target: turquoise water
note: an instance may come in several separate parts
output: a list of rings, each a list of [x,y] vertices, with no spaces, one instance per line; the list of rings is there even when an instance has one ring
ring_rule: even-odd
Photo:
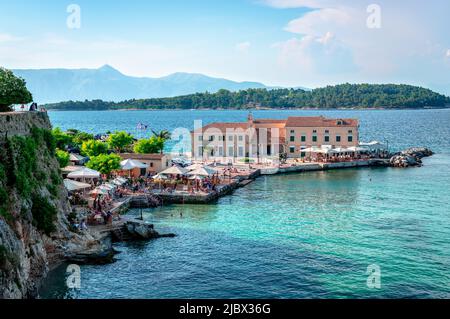
[[[81,268],[82,288],[74,292],[65,288],[65,265],[53,271],[42,290],[42,296],[48,298],[322,298],[450,298],[450,202],[448,194],[450,183],[450,110],[428,110],[424,111],[395,111],[255,112],[256,117],[284,117],[288,114],[322,114],[339,117],[354,116],[361,119],[361,135],[364,140],[387,139],[392,148],[421,145],[432,147],[438,154],[425,160],[425,167],[409,169],[358,169],[273,176],[261,178],[230,196],[220,199],[217,205],[176,205],[145,211],[144,217],[163,232],[175,232],[179,237],[148,242],[118,244],[116,248],[121,251],[115,264],[103,266],[85,266]],[[192,118],[203,118],[205,122],[217,120],[244,120],[247,113],[238,111],[203,111],[199,112],[72,112],[50,113],[53,124],[65,128],[74,127],[95,132],[108,130],[107,122],[114,123],[118,129],[131,129],[136,123],[135,117],[147,119],[164,128],[189,126]],[[381,267],[381,289],[368,289],[366,270],[371,263]],[[122,124],[115,124],[119,117]]]

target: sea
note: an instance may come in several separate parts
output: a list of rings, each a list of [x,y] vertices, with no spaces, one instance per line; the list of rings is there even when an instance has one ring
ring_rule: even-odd
[[[162,299],[185,298],[450,298],[450,110],[325,110],[253,111],[254,118],[285,118],[289,116],[323,116],[337,118],[358,118],[360,122],[360,139],[365,142],[376,140],[387,144],[392,151],[414,146],[427,146],[436,154],[425,159],[423,167],[406,169],[384,168],[366,168],[300,173],[262,177],[245,187],[211,205],[171,205],[143,211],[145,220],[154,224],[157,230],[164,233],[175,233],[177,237],[149,241],[116,244],[115,249],[119,251],[116,262],[108,265],[85,265],[80,268],[80,287],[72,288],[67,283],[67,265],[62,265],[51,272],[40,290],[41,297],[49,299],[104,298]],[[118,111],[48,112],[53,126],[65,129],[73,128],[97,134],[124,129],[139,138],[151,136],[151,130],[187,131],[193,129],[195,119],[205,124],[217,121],[225,122],[246,121],[249,111]],[[170,141],[166,151],[171,151],[180,141]],[[128,214],[141,215],[135,209]]]

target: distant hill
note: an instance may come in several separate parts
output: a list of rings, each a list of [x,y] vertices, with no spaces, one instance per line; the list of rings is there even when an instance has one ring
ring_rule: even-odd
[[[437,108],[450,107],[450,98],[446,96],[421,87],[406,85],[384,84],[344,84],[333,86],[329,86],[308,91],[300,89],[250,89],[233,92],[223,89],[215,93],[199,93],[174,97],[146,99],[132,99],[117,103],[98,100],[79,102],[70,101],[47,105],[47,109],[62,110],[96,110],[131,109],[200,109],[204,108],[219,109],[266,108],[278,109],[287,108],[315,108],[319,109],[328,108],[389,108],[393,109],[412,108]]]
[[[132,99],[171,97],[199,92],[216,92],[221,89],[226,89],[232,91],[244,90],[250,88],[267,88],[264,84],[253,82],[236,82],[224,79],[209,77],[201,74],[177,73],[159,78],[144,78],[127,76],[110,66],[106,65],[98,69],[60,69],[12,70],[16,75],[24,78],[36,102],[40,104],[47,103],[53,103],[72,100],[77,101],[93,100],[98,99],[117,102]]]

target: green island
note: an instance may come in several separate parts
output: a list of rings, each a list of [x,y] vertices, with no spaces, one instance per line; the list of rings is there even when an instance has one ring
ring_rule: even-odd
[[[221,109],[252,109],[256,108],[279,109],[300,108],[323,109],[354,109],[375,108],[398,109],[445,108],[450,106],[450,97],[432,91],[421,87],[407,85],[385,84],[342,84],[334,86],[329,86],[308,91],[300,89],[251,89],[234,92],[222,89],[215,93],[206,92],[174,97],[142,99],[133,99],[120,102],[110,102],[101,100],[69,101],[44,105],[47,109],[56,110],[107,110],[130,109]]]

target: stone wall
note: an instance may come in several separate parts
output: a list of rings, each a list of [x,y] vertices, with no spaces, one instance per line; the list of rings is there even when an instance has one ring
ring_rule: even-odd
[[[51,125],[47,114],[43,112],[11,112],[7,113],[0,113],[0,137],[2,134],[4,138],[6,132],[9,136],[16,135],[29,135],[32,127],[35,126],[40,128],[51,129]]]

